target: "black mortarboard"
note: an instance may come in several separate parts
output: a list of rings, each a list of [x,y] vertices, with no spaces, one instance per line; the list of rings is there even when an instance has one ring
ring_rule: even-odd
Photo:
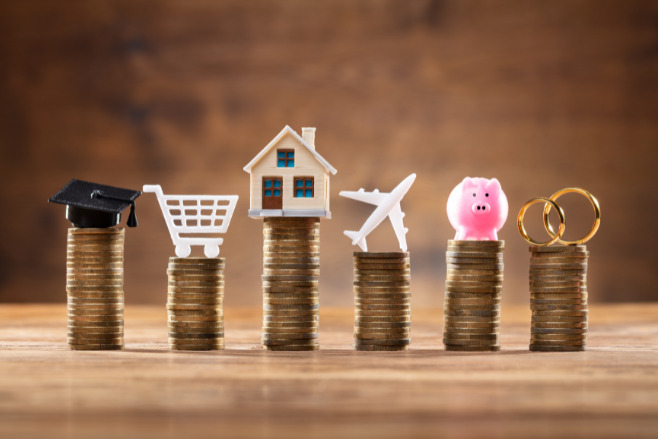
[[[120,188],[73,179],[69,183],[49,199],[49,202],[67,205],[66,218],[77,228],[105,228],[115,226],[119,223],[121,212],[130,205],[131,209],[127,223],[127,227],[137,227],[137,220],[135,214],[135,199],[141,195],[141,191]]]

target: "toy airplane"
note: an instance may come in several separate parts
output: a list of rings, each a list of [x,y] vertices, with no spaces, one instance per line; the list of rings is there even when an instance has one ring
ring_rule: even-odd
[[[407,251],[406,236],[408,229],[403,226],[403,219],[405,215],[401,210],[400,203],[402,199],[406,194],[415,180],[416,174],[414,173],[407,177],[394,189],[389,193],[384,193],[377,190],[371,192],[367,192],[362,189],[358,191],[341,191],[338,195],[378,206],[366,221],[359,231],[346,231],[343,233],[351,239],[353,245],[358,245],[363,251],[367,251],[366,237],[388,216],[393,227],[401,249],[403,251]]]

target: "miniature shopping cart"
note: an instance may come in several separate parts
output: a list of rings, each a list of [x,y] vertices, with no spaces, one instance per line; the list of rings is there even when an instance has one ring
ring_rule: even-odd
[[[235,195],[228,196],[182,195],[164,195],[160,185],[144,185],[143,193],[152,192],[156,194],[160,206],[173,242],[176,248],[176,256],[183,258],[189,256],[191,252],[191,246],[195,245],[204,246],[204,255],[210,258],[218,256],[223,239],[216,237],[201,237],[188,235],[218,234],[226,232],[235,209],[239,197]]]

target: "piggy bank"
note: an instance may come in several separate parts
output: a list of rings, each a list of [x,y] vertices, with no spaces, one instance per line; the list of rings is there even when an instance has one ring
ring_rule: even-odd
[[[497,240],[497,233],[505,223],[508,213],[508,201],[497,179],[473,178],[467,177],[451,191],[447,204],[447,212],[450,223],[456,231],[455,240]]]

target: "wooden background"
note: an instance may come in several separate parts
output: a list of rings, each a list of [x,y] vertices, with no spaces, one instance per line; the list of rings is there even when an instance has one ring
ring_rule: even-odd
[[[241,168],[288,123],[299,132],[302,126],[317,126],[317,149],[339,172],[332,180],[332,220],[322,222],[322,305],[351,305],[351,245],[341,230],[358,228],[372,209],[336,195],[342,189],[390,189],[412,171],[419,176],[404,202],[412,264],[414,306],[442,306],[446,241],[453,235],[444,213],[451,188],[466,176],[499,177],[510,201],[510,219],[500,235],[507,242],[504,302],[527,303],[528,248],[515,229],[514,218],[524,201],[572,185],[587,188],[599,197],[603,211],[602,229],[590,244],[590,301],[644,301],[656,298],[658,186],[655,182],[658,136],[658,3],[654,1],[393,1],[375,0],[287,1],[197,0],[189,1],[79,0],[73,1],[5,0],[0,3],[0,203],[4,212],[0,219],[0,301],[64,301],[66,219],[63,208],[45,201],[72,177],[137,189],[146,183],[161,183],[166,193],[240,194],[241,199],[221,253],[227,258],[227,306],[260,304],[261,222],[247,218],[248,176]],[[165,303],[166,265],[174,250],[154,196],[146,193],[138,201],[139,229],[128,230],[126,249],[126,294],[128,303]],[[568,238],[587,231],[592,215],[583,201],[566,200]],[[394,250],[395,237],[386,223],[370,238],[371,250]],[[538,210],[529,213],[529,222],[539,222]]]

